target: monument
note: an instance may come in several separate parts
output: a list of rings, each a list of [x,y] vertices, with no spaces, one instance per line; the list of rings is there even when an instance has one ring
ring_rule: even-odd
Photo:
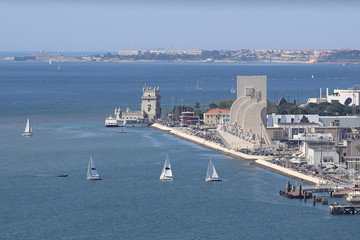
[[[219,132],[231,148],[262,148],[262,144],[271,145],[271,140],[266,131],[267,99],[266,76],[237,76],[237,98],[234,102],[230,110],[230,124],[221,128]]]

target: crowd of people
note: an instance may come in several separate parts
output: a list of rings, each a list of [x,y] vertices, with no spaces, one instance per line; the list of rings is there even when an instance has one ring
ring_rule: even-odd
[[[160,119],[156,121],[158,123],[165,126],[172,127],[176,127],[178,131],[180,131],[189,135],[199,137],[204,139],[204,140],[216,143],[223,147],[225,147],[225,145],[221,139],[216,132],[216,130],[199,128],[200,127],[195,126],[191,127],[185,127],[180,125],[180,123],[169,122],[164,119]]]
[[[221,139],[217,134],[216,131],[206,130],[201,129],[197,128],[181,127],[180,126],[179,130],[189,135],[196,136],[205,139],[206,141],[210,141],[218,144],[222,146],[223,147],[225,147],[225,145]]]
[[[261,137],[256,134],[255,134],[250,131],[249,132],[236,125],[227,124],[222,126],[221,129],[222,130],[239,138],[254,144],[260,144],[261,140]]]

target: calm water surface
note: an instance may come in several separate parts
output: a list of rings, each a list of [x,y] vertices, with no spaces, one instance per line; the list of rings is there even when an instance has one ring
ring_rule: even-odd
[[[261,239],[357,239],[359,216],[330,216],[328,206],[312,206],[311,201],[307,202],[286,199],[279,196],[277,191],[284,189],[287,178],[252,165],[247,161],[237,160],[149,128],[128,128],[126,134],[118,134],[116,129],[103,128],[104,118],[117,106],[139,109],[142,86],[160,86],[163,109],[171,106],[171,96],[176,97],[178,103],[193,105],[197,101],[208,103],[221,99],[234,97],[230,91],[237,74],[268,74],[268,95],[277,90],[279,94],[294,96],[299,91],[304,97],[315,96],[317,87],[346,88],[358,83],[360,66],[314,65],[175,64],[93,63],[89,64],[65,63],[60,71],[55,70],[57,66],[40,63],[14,63],[0,62],[0,160],[1,164],[0,187],[0,239]],[[213,159],[219,174],[224,180],[220,183],[204,183],[209,156]],[[162,182],[158,179],[167,153],[173,168],[174,182]],[[90,153],[104,181],[86,181],[86,172]],[[21,137],[28,115],[33,125],[34,136],[29,138]],[[68,178],[56,178],[58,170],[69,174]],[[199,79],[203,91],[197,92],[194,87]]]

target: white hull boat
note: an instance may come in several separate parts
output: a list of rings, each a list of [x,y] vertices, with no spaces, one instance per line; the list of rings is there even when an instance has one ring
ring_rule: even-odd
[[[30,122],[28,117],[25,129],[22,135],[23,136],[32,136],[32,127],[30,126]]]
[[[350,192],[347,197],[347,199],[346,197],[347,202],[352,203],[360,203],[360,192],[358,191],[352,191],[354,192]]]
[[[90,156],[90,161],[88,167],[87,176],[87,180],[102,180],[102,179],[98,173],[96,169],[95,164],[93,162],[91,155]]]
[[[170,162],[168,159],[168,155],[167,154],[166,158],[162,172],[160,176],[160,180],[173,180],[173,178]]]
[[[208,182],[219,181],[223,181],[219,177],[217,173],[214,165],[211,160],[211,158],[210,158],[207,171],[205,181]]]

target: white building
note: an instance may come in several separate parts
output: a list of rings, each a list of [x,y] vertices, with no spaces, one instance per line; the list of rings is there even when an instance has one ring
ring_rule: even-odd
[[[333,103],[338,102],[346,106],[353,106],[351,105],[355,104],[355,106],[360,106],[360,85],[356,85],[352,88],[350,88],[346,90],[336,89],[334,89],[334,93],[331,95],[328,94],[328,88],[327,91],[327,101]]]
[[[139,55],[139,51],[135,50],[120,50],[119,52],[118,50],[118,55],[121,56],[126,56]]]
[[[278,115],[274,113],[270,114],[272,115],[267,115],[267,127],[278,127],[280,124],[285,123],[300,123],[301,119],[305,116],[308,119],[309,123],[315,123],[320,125],[321,127],[322,125],[322,124],[319,119],[319,115],[306,115],[302,114],[292,115],[291,114],[287,115]]]
[[[351,106],[355,104],[355,106],[360,106],[360,85],[356,85],[351,88],[347,89],[334,89],[334,90],[333,94],[329,94],[328,87],[326,90],[326,97],[322,99],[321,90],[320,88],[320,94],[319,98],[309,98],[307,102],[307,104],[312,103],[316,103],[318,104],[323,102],[336,103],[340,103],[346,106]]]
[[[298,134],[293,136],[293,140],[311,141],[333,141],[334,139],[332,135],[333,134],[325,133],[300,133]]]
[[[339,156],[337,152],[336,151],[334,142],[325,141],[319,142],[311,141],[307,141],[309,142],[303,142],[301,149],[301,150],[304,154],[305,159],[307,163],[307,164],[312,165],[318,166],[319,165],[324,167],[328,165],[335,164],[339,164]]]
[[[294,136],[299,133],[307,133],[312,132],[314,128],[322,127],[323,125],[319,120],[319,115],[277,115],[274,113],[271,115],[267,115],[267,130],[274,129],[284,129],[284,137],[290,139],[294,139]],[[274,139],[279,139],[283,137],[275,136],[274,134]],[[301,122],[304,117],[308,120],[305,122]]]

